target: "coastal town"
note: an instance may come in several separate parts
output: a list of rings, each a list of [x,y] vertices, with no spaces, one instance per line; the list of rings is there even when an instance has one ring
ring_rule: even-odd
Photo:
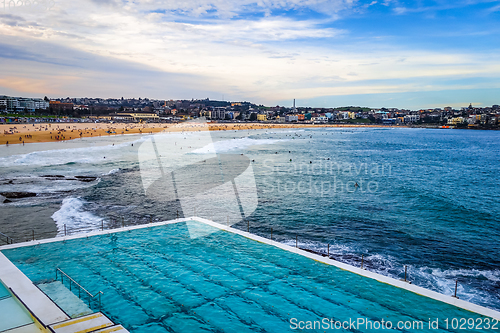
[[[163,100],[143,98],[121,98],[117,99],[89,98],[36,98],[0,96],[0,123],[61,122],[139,122],[143,123],[158,122],[176,122],[204,117],[211,121],[222,122],[290,123],[317,124],[384,125],[485,129],[498,129],[500,122],[500,105],[493,105],[489,107],[477,107],[472,105],[455,108],[449,106],[414,110],[381,107],[376,108],[353,106],[325,108],[307,107],[296,107],[293,99],[293,106],[269,106],[259,105],[249,102],[235,102],[204,99],[194,100]]]

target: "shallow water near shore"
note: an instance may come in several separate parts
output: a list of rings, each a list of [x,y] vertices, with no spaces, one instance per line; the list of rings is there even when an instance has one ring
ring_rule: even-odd
[[[257,186],[258,208],[248,219],[251,232],[268,237],[272,227],[274,239],[294,246],[297,237],[299,246],[326,253],[328,244],[331,252],[338,260],[359,266],[363,255],[364,265],[370,270],[401,279],[408,264],[408,277],[413,283],[448,295],[452,295],[456,278],[459,282],[459,298],[500,310],[500,261],[497,256],[500,251],[500,200],[498,175],[500,171],[500,133],[491,131],[355,128],[220,131],[211,133],[215,149],[222,154],[244,154],[251,160]],[[177,202],[156,203],[144,194],[138,159],[138,147],[148,136],[127,135],[114,137],[88,138],[62,142],[0,147],[0,192],[36,192],[38,196],[15,199],[0,205],[0,231],[19,241],[30,239],[34,229],[36,238],[46,238],[64,234],[64,225],[68,233],[131,224],[138,224],[175,218],[179,212],[180,216],[196,215],[195,208],[183,210]],[[74,176],[96,177],[93,181],[83,182]],[[193,176],[188,185],[196,187],[201,180]],[[239,222],[234,227],[247,230],[247,222]],[[176,133],[171,136],[183,141],[182,134]]]

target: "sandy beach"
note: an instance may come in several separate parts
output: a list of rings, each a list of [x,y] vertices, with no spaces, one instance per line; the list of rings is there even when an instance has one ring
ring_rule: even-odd
[[[179,124],[151,123],[83,123],[48,123],[22,124],[0,124],[0,145],[10,144],[18,144],[40,142],[48,142],[70,140],[86,137],[105,136],[128,134],[151,134],[161,132],[166,130],[171,131],[182,131],[197,130],[197,126],[191,123],[180,123],[186,126],[179,126]],[[210,130],[238,130],[261,129],[299,128],[314,127],[360,127],[360,125],[336,124],[307,124],[295,123],[291,124],[253,123],[209,123]],[[379,125],[361,125],[364,127],[383,127]]]

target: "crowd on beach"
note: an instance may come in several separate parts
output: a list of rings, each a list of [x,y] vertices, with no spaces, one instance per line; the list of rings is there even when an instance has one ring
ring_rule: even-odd
[[[140,124],[136,123],[128,124],[109,124],[103,123],[91,124],[87,123],[69,124],[61,123],[57,124],[43,123],[37,123],[39,124],[19,125],[14,126],[10,125],[0,125],[0,138],[0,145],[19,143],[45,142],[70,140],[78,138],[100,136],[123,134],[136,134],[153,133],[161,131],[165,129],[165,124]]]
[[[154,123],[59,123],[55,124],[47,123],[42,123],[12,126],[13,125],[0,125],[0,141],[0,145],[18,144],[23,143],[63,141],[86,137],[103,136],[130,134],[151,134],[166,131],[184,131],[208,129],[212,131],[240,130],[261,129],[272,129],[313,127],[351,127],[357,125],[335,125],[325,124],[321,125],[303,124],[236,123],[199,123],[188,122],[176,124]],[[16,140],[16,134],[20,135],[18,140]]]

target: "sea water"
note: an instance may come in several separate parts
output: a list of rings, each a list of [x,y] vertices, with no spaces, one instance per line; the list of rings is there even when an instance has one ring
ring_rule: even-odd
[[[297,240],[300,247],[326,253],[329,244],[331,254],[338,260],[359,266],[362,258],[367,269],[397,278],[403,278],[406,265],[409,279],[415,284],[449,295],[453,295],[456,279],[460,298],[491,308],[500,309],[500,259],[500,231],[499,222],[500,200],[498,175],[500,171],[500,132],[494,131],[446,130],[392,128],[320,128],[316,129],[252,130],[211,132],[214,143],[198,150],[195,154],[207,154],[214,150],[223,154],[243,154],[250,159],[257,187],[258,207],[246,220],[232,226],[267,237],[271,237],[271,227],[274,240],[294,245]],[[59,236],[70,233],[171,219],[181,216],[201,215],[210,219],[210,211],[183,210],[177,202],[155,202],[145,195],[138,160],[138,147],[150,136],[116,136],[97,138],[86,138],[66,142],[0,147],[0,192],[29,191],[36,192],[38,196],[18,199],[0,205],[0,231],[19,241],[30,239]],[[196,187],[201,175],[195,175],[186,185]],[[94,181],[84,182],[77,180],[75,176],[96,177]],[[169,134],[182,145],[183,133]],[[65,176],[57,178],[44,176]]]

